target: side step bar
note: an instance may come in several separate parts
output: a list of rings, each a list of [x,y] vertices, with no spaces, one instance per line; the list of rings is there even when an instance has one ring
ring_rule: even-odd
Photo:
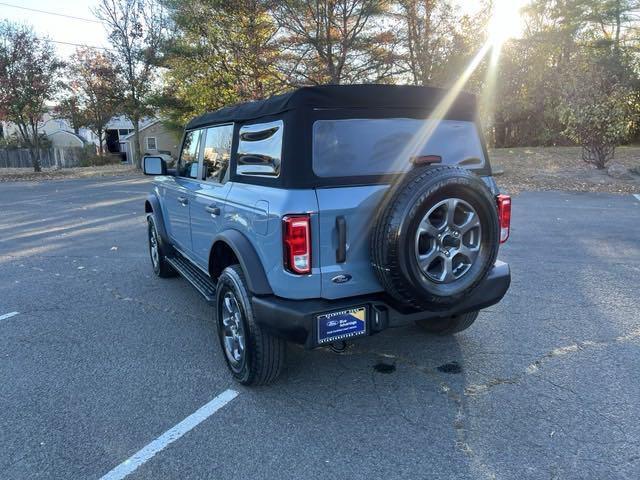
[[[203,296],[208,303],[212,305],[215,303],[215,299],[216,287],[214,282],[203,272],[180,254],[176,252],[175,256],[166,258],[166,260],[179,274],[193,285]]]

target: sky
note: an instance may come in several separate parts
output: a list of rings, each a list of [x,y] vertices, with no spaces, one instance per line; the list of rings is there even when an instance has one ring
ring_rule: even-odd
[[[96,6],[98,0],[0,0],[0,19],[7,19],[30,25],[34,28],[36,34],[46,37],[55,42],[62,42],[54,44],[61,58],[67,58],[74,52],[77,47],[73,45],[67,45],[63,42],[95,47],[109,47],[107,35],[102,25],[95,18],[91,10]],[[480,3],[476,0],[454,0],[454,3],[461,7],[464,12],[473,13],[478,10]],[[497,0],[505,5],[522,4],[524,0]],[[42,10],[50,13],[43,13],[26,9]],[[502,21],[502,25],[512,22]],[[80,18],[68,18],[63,15]],[[86,21],[81,19],[92,20],[94,21]]]
[[[8,5],[47,11],[59,14],[96,20],[90,9],[96,5],[98,1],[66,0],[0,0],[0,19],[5,19],[31,25],[39,36],[46,36],[53,41],[73,43],[98,47],[109,47],[107,35],[104,29],[100,23],[91,22],[16,8]],[[60,56],[66,58],[75,51],[76,46],[54,43]]]

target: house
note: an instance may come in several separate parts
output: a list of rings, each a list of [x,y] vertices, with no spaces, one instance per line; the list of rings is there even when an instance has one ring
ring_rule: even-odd
[[[180,145],[180,137],[176,132],[166,127],[161,121],[156,119],[141,127],[139,132],[140,138],[140,148],[142,155],[163,153],[169,155],[175,159],[178,157]],[[134,146],[135,136],[133,132],[124,137],[121,141],[127,144],[125,148],[128,160],[133,163],[133,158],[135,150]]]
[[[67,132],[72,134],[77,138],[74,140],[65,135],[56,135],[57,139],[64,144],[70,142],[73,144],[68,146],[82,146],[88,142],[97,144],[97,137],[89,130],[81,127],[76,135],[73,129],[67,120],[55,117],[52,110],[44,114],[39,125],[39,131],[50,139],[55,146],[59,146],[52,140],[51,136],[60,132]],[[7,138],[19,135],[19,131],[17,126],[10,122],[0,122],[0,138]],[[78,136],[81,136],[82,145],[78,145]]]
[[[52,140],[53,146],[62,146],[55,143],[60,141],[66,146],[78,146],[78,140],[59,132],[65,132],[81,138],[87,143],[93,143],[97,148],[100,144],[97,135],[87,128],[80,128],[77,135],[66,119],[56,117],[52,106],[42,117],[40,125],[40,131]],[[128,143],[124,140],[133,133],[133,123],[124,115],[114,117],[106,124],[104,133],[105,151],[113,154],[124,153],[122,160],[126,162],[132,162],[127,153]],[[8,138],[18,134],[18,127],[10,122],[0,122],[0,138]],[[158,122],[155,118],[145,118],[139,123],[142,129]],[[51,137],[55,136],[55,142]],[[65,144],[70,142],[72,145]]]

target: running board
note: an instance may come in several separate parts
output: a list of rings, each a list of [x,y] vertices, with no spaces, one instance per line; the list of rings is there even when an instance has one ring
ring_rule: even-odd
[[[176,252],[174,257],[166,257],[166,260],[179,274],[193,285],[203,296],[208,303],[213,305],[215,302],[216,287],[214,282],[203,272],[180,254]]]

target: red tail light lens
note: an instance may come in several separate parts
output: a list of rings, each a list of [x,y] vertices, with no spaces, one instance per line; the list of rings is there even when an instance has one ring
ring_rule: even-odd
[[[285,267],[293,273],[300,274],[307,274],[311,273],[311,252],[310,229],[310,219],[309,215],[292,215],[283,217],[283,231],[284,257]]]
[[[498,216],[500,227],[500,243],[505,243],[509,237],[510,233],[511,207],[511,197],[508,195],[501,195],[497,195]]]

